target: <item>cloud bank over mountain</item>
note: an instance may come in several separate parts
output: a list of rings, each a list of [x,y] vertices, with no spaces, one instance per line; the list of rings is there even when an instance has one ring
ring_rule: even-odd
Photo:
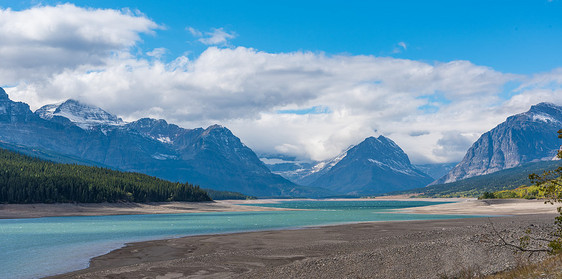
[[[155,22],[139,11],[83,8],[70,4],[53,6],[39,6],[20,11],[0,8],[0,83],[13,99],[29,103],[34,110],[43,104],[57,102],[71,98],[85,101],[113,112],[126,120],[148,117],[164,118],[188,128],[218,123],[227,126],[255,151],[283,153],[316,160],[323,160],[334,156],[350,145],[372,135],[390,136],[407,152],[414,163],[459,161],[468,147],[482,134],[515,113],[525,111],[533,104],[544,101],[562,105],[562,68],[529,76],[501,72],[463,60],[441,62],[421,61],[364,55],[339,55],[302,51],[271,53],[243,46],[211,46],[195,58],[187,54],[165,60],[166,46],[155,49],[143,49],[143,36],[157,36],[165,24]],[[230,28],[224,41],[234,36],[236,29]],[[225,31],[219,26],[214,31]]]

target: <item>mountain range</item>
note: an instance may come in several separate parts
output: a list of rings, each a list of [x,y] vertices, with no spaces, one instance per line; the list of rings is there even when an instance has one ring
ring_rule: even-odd
[[[144,118],[131,122],[126,122],[103,109],[73,100],[46,105],[33,112],[26,103],[11,101],[5,91],[0,87],[0,147],[7,148],[54,161],[99,166],[143,173],[172,181],[187,182],[216,190],[237,192],[260,197],[321,197],[339,195],[352,195],[359,196],[411,189],[431,184],[441,184],[486,174],[514,167],[529,162],[552,159],[560,146],[555,132],[562,127],[562,107],[547,103],[541,103],[531,107],[530,111],[509,117],[506,121],[483,135],[473,145],[460,163],[413,165],[403,150],[389,138],[383,136],[367,138],[356,146],[351,146],[333,159],[320,162],[300,161],[285,155],[260,155],[261,159],[226,127],[215,125],[204,128],[186,129],[161,119]],[[434,180],[448,171],[447,175]]]
[[[185,129],[162,120],[145,118],[128,123],[99,108],[71,100],[62,103],[43,106],[34,113],[26,103],[11,101],[5,91],[0,88],[0,143],[9,148],[15,149],[40,150],[35,154],[50,154],[50,159],[71,158],[79,163],[83,161],[88,164],[109,167],[121,170],[139,172],[174,181],[186,182],[217,190],[233,191],[258,196],[314,196],[329,193],[325,190],[301,186],[271,172],[258,158],[252,150],[245,145],[225,127],[214,125],[207,128]]]

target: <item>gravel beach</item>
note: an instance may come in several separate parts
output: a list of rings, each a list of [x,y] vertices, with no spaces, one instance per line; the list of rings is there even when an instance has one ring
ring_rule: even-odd
[[[544,235],[546,229],[552,226],[555,214],[545,213],[489,218],[388,222],[377,222],[288,230],[197,236],[129,244],[123,248],[93,259],[89,268],[52,278],[274,278],[441,278],[445,276],[454,276],[464,272],[490,274],[512,268],[527,260],[528,256],[515,253],[507,247],[501,246],[495,230],[508,240],[516,240],[529,227],[535,232]],[[532,260],[547,257],[541,253],[531,256]]]

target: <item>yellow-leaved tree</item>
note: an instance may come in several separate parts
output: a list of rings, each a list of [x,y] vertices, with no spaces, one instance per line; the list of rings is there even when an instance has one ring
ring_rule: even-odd
[[[547,203],[553,204],[562,202],[562,165],[556,169],[550,171],[546,171],[541,175],[534,174],[529,175],[530,180],[544,192],[547,199]],[[554,237],[548,244],[551,253],[558,253],[562,252],[562,208],[560,205],[557,209],[560,215],[556,217],[555,223],[556,227],[553,236]],[[562,159],[562,149],[558,151],[557,157]],[[558,138],[562,138],[562,129],[558,131]]]

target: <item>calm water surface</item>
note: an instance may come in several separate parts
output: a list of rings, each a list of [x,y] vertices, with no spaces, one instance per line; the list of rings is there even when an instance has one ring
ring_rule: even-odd
[[[247,212],[197,213],[141,215],[95,216],[73,217],[53,217],[26,219],[12,219],[0,220],[0,278],[35,278],[63,273],[88,267],[88,260],[123,246],[124,243],[196,235],[278,229],[371,221],[386,221],[465,218],[472,216],[408,214],[388,213],[394,209],[439,204],[435,202],[413,201],[285,201],[277,204],[256,204],[260,206],[301,209],[308,209],[301,211],[269,211]]]

